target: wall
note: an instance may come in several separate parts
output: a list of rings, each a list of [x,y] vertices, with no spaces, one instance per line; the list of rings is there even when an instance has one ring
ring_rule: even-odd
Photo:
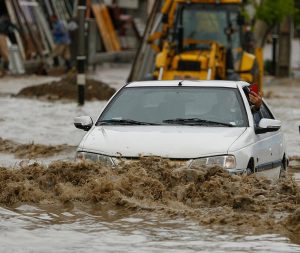
[[[292,50],[291,65],[292,69],[296,69],[300,70],[300,56],[299,58],[300,52],[300,38],[296,38],[292,40]],[[271,44],[267,44],[264,48],[264,60],[272,60],[272,46]]]

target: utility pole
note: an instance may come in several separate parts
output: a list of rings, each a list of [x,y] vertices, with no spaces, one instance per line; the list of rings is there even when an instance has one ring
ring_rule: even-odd
[[[77,64],[77,76],[78,98],[78,103],[80,106],[84,105],[85,99],[85,93],[86,75],[85,70],[86,58],[85,37],[85,19],[86,5],[86,1],[84,0],[79,0],[78,7],[78,21],[79,25],[78,32],[78,43]]]

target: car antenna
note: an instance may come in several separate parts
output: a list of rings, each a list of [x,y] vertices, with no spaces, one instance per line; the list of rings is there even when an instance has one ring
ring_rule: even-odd
[[[178,86],[182,86],[184,80],[183,80],[179,82],[178,85]]]

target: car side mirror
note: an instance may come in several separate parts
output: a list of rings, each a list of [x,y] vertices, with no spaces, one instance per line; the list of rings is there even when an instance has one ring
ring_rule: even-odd
[[[255,128],[255,133],[257,134],[261,134],[269,132],[273,132],[278,131],[281,127],[281,121],[277,120],[271,119],[268,119],[264,118],[260,120],[258,127]]]
[[[81,129],[85,131],[89,131],[93,125],[93,121],[91,117],[89,116],[82,116],[74,118],[74,126],[79,129]]]

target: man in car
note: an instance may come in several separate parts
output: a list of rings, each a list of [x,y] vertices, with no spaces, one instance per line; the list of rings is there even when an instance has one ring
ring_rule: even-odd
[[[228,123],[233,122],[237,120],[242,120],[241,112],[234,98],[233,98],[229,96],[223,97],[225,96],[221,93],[220,92],[217,96],[217,103],[213,106],[209,117],[217,117],[223,121],[221,122]],[[244,91],[249,102],[252,114],[253,114],[254,120],[256,125],[258,125],[260,118],[261,120],[260,113],[260,108],[262,104],[262,97],[258,94],[253,91],[251,91],[248,87],[244,87]]]
[[[251,109],[253,116],[255,125],[257,126],[258,125],[261,118],[260,112],[260,108],[262,104],[262,98],[260,94],[250,90],[247,86],[246,88],[245,86],[244,91],[247,97],[250,104]]]

